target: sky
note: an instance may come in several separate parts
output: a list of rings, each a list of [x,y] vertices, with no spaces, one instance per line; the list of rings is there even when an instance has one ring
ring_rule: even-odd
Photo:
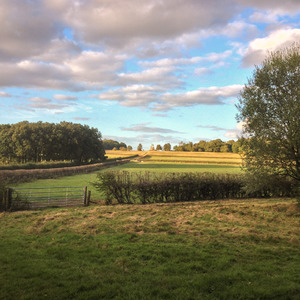
[[[252,76],[255,65],[259,65],[269,53],[288,46],[300,40],[300,0],[96,0],[0,0],[0,124],[10,124],[22,121],[58,123],[62,121],[85,124],[98,129],[104,138],[126,143],[135,149],[140,142],[146,151],[153,145],[169,143],[173,146],[183,142],[219,139],[225,141],[239,138],[243,124],[236,121],[238,96],[242,88]]]

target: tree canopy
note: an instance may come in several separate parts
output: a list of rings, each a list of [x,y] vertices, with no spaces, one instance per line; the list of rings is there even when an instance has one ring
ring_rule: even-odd
[[[116,141],[111,139],[103,139],[103,143],[105,151],[106,150],[111,150],[115,149],[116,150],[120,150],[120,148],[127,150],[127,145],[125,143]]]
[[[58,124],[38,122],[36,123],[29,123],[28,120],[11,125],[7,124],[0,125],[0,161],[7,163],[14,162],[21,163],[32,162],[66,160],[74,161],[79,163],[100,160],[104,160],[105,151],[103,145],[100,132],[95,128],[91,128],[86,125],[76,124],[68,122],[62,122]]]
[[[245,148],[245,160],[247,169],[252,173],[259,172],[264,172],[272,174],[288,176],[300,181],[300,44],[295,44],[292,46],[279,51],[270,53],[260,66],[256,66],[252,78],[250,78],[240,94],[238,107],[239,113],[237,117],[239,121],[245,121],[244,133],[246,133],[249,138]]]
[[[176,145],[172,148],[176,151],[180,151],[201,152],[229,152],[240,153],[242,150],[242,140],[240,140],[236,141],[232,140],[225,142],[224,142],[220,139],[214,139],[216,140],[206,141],[202,140],[197,143],[191,143],[193,142],[186,143],[180,142],[179,145]]]

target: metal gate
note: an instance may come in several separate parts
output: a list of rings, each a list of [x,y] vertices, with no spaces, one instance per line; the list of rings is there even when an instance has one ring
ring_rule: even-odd
[[[18,206],[30,209],[48,207],[58,207],[79,206],[83,205],[85,206],[89,205],[90,191],[88,196],[87,193],[87,187],[78,186],[76,187],[51,187],[29,188],[15,188],[11,189],[10,196],[10,207]]]

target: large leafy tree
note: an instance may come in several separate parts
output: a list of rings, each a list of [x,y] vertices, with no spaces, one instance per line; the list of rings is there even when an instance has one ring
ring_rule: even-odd
[[[79,163],[100,160],[104,160],[105,151],[103,145],[101,133],[97,129],[84,125],[67,122],[63,122],[56,124],[39,122],[30,124],[27,120],[19,123],[13,124],[0,125],[0,161],[5,163],[16,162],[22,163],[27,162],[36,162],[54,160],[70,160]]]
[[[239,112],[237,119],[245,122],[244,132],[249,138],[244,148],[246,168],[252,173],[268,174],[288,176],[300,181],[300,44],[295,44],[282,50],[270,53],[260,66],[256,66],[252,77],[244,87],[240,94],[238,107]]]

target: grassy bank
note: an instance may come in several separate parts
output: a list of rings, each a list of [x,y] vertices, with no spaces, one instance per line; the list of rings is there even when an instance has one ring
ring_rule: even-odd
[[[257,200],[141,205],[94,206],[65,209],[50,209],[0,214],[0,299],[191,299],[299,299],[300,289],[300,226],[299,222],[300,214],[293,199]]]

